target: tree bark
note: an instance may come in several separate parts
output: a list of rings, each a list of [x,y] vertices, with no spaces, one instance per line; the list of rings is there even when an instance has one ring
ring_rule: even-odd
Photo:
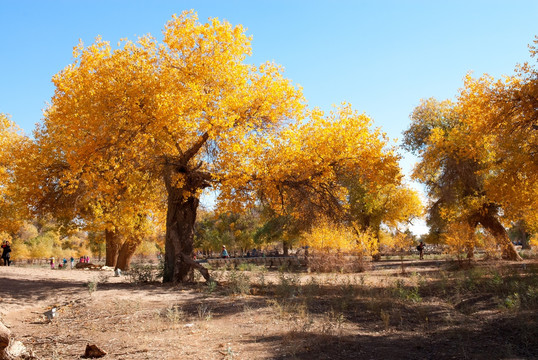
[[[114,230],[105,230],[106,254],[105,265],[111,267],[116,267],[118,257],[120,248],[121,247],[120,236],[118,232]]]
[[[514,260],[521,261],[522,259],[512,243],[509,238],[505,228],[502,225],[497,218],[493,216],[486,213],[486,214],[479,217],[480,224],[493,235],[501,246],[503,250],[503,258],[510,260]]]
[[[474,251],[475,249],[473,244],[469,244],[469,246],[467,246],[467,259],[472,260],[474,260]]]
[[[119,251],[116,264],[115,269],[119,269],[123,271],[129,270],[131,261],[134,254],[139,244],[138,242],[134,241],[125,241]]]
[[[525,222],[523,221],[519,221],[517,225],[518,228],[520,232],[521,238],[522,249],[530,249],[531,247],[528,240],[526,231]]]
[[[191,277],[193,269],[199,270],[206,280],[210,280],[209,271],[192,259],[194,236],[194,227],[199,200],[196,196],[191,195],[184,198],[184,189],[172,187],[168,187],[168,205],[166,225],[165,258],[163,282],[171,282],[175,283],[188,282]]]

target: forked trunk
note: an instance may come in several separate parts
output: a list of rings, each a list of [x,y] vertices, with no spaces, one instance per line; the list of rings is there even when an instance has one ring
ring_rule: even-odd
[[[497,240],[497,241],[502,248],[503,258],[510,260],[514,260],[521,261],[522,259],[518,253],[515,247],[510,240],[506,231],[498,219],[490,215],[486,214],[481,216],[479,221],[485,229],[489,231]]]
[[[138,246],[138,242],[134,241],[126,241],[120,248],[115,268],[118,268],[123,271],[129,270],[131,261],[134,254]]]
[[[105,265],[111,267],[116,267],[116,265],[121,245],[121,241],[119,233],[116,231],[106,229],[105,232],[106,252],[106,256]]]

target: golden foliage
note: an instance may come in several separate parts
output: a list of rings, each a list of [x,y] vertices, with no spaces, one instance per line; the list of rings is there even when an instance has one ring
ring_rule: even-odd
[[[378,129],[371,129],[372,122],[370,118],[352,109],[350,104],[344,104],[327,115],[318,109],[309,112],[307,117],[296,122],[291,122],[277,132],[260,140],[257,147],[240,150],[238,154],[242,165],[229,170],[221,189],[219,199],[226,208],[239,209],[243,203],[254,204],[260,198],[271,206],[274,211],[280,214],[290,212],[295,218],[314,219],[320,214],[333,216],[347,210],[347,198],[348,192],[342,181],[343,176],[352,177],[372,185],[368,190],[373,192],[383,185],[398,183],[401,177],[398,164],[398,155],[389,146],[385,134]],[[229,179],[233,179],[233,183],[228,183]]]
[[[20,162],[21,154],[20,149],[26,141],[20,130],[10,118],[5,114],[0,113],[0,229],[4,231],[13,232],[17,230],[18,226],[22,223],[22,219],[25,215],[26,208],[20,200],[20,186],[15,179],[14,173],[18,163]]]
[[[475,229],[465,222],[453,222],[448,227],[446,233],[443,234],[442,239],[444,243],[448,246],[448,254],[456,255],[460,261],[465,256],[472,253],[477,244],[477,237],[475,231]]]
[[[94,44],[86,47],[81,43],[74,50],[75,62],[56,75],[53,80],[56,90],[42,127],[35,133],[39,145],[38,162],[51,164],[43,171],[49,173],[54,164],[59,164],[58,184],[62,191],[81,201],[79,215],[90,214],[106,226],[124,229],[135,228],[137,215],[149,209],[152,217],[163,218],[164,199],[163,172],[170,186],[181,190],[183,198],[198,197],[204,187],[226,181],[230,187],[245,178],[225,176],[229,171],[243,166],[243,174],[252,172],[241,158],[241,153],[260,146],[259,141],[281,121],[293,117],[304,106],[301,92],[282,76],[282,68],[270,63],[255,67],[242,62],[250,52],[250,40],[241,26],[232,27],[229,23],[213,19],[201,25],[193,12],[185,12],[165,24],[163,44],[148,35],[135,42],[125,41],[114,51],[108,42],[97,38]],[[201,182],[193,181],[193,172]]]
[[[480,174],[484,179],[484,187],[491,200],[502,205],[505,217],[510,221],[525,220],[530,223],[536,216],[538,205],[538,164],[535,159],[538,154],[538,125],[536,121],[537,112],[535,104],[538,93],[537,71],[525,63],[515,75],[496,80],[487,75],[475,79],[468,75],[458,99],[464,126],[469,130],[466,139],[469,155],[481,163],[483,169]]]
[[[408,252],[415,242],[413,238],[407,234],[403,232],[397,232],[393,235],[385,233],[380,238],[380,246],[386,249],[394,252],[403,254]]]
[[[406,146],[420,156],[421,160],[414,170],[414,177],[428,186],[430,198],[430,223],[442,228],[444,224],[463,220],[475,226],[479,223],[497,236],[499,241],[506,242],[506,231],[501,231],[501,223],[506,224],[523,220],[532,228],[538,214],[538,164],[536,160],[538,152],[538,130],[536,104],[538,93],[537,70],[525,63],[517,69],[516,74],[496,80],[486,74],[476,80],[468,75],[455,102],[439,102],[434,99],[424,100],[411,115],[413,122],[405,134]],[[507,250],[514,259],[519,257],[512,246],[508,246]]]
[[[313,250],[325,253],[351,253],[364,255],[372,253],[376,248],[376,239],[368,232],[357,232],[351,227],[341,224],[337,224],[324,220],[320,220],[311,230],[302,234],[301,239],[302,246],[307,246]]]
[[[53,77],[55,92],[41,127],[35,133],[36,143],[28,146],[25,167],[27,193],[34,207],[48,210],[64,217],[94,223],[94,228],[120,231],[128,238],[134,238],[151,224],[164,222],[166,206],[173,216],[177,207],[199,197],[204,188],[217,190],[222,209],[237,211],[263,200],[280,213],[290,212],[296,218],[314,218],[320,214],[335,215],[347,210],[347,190],[340,180],[343,174],[360,179],[373,194],[385,185],[400,185],[399,157],[383,132],[372,127],[371,119],[344,104],[327,115],[318,109],[307,110],[301,89],[283,76],[283,67],[269,62],[256,66],[244,62],[251,53],[251,39],[242,28],[214,18],[203,24],[191,10],[174,17],[165,25],[162,42],[147,34],[136,41],[124,40],[115,48],[99,37],[89,47],[81,43],[73,50],[74,62]],[[402,193],[393,206],[401,209],[414,199]],[[370,241],[354,235],[355,249]],[[250,244],[241,232],[233,235],[244,245]],[[168,226],[179,221],[168,216]],[[393,218],[393,222],[401,222],[402,216]]]

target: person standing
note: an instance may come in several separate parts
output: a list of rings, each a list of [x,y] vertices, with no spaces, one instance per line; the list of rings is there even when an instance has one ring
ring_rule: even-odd
[[[423,241],[420,241],[420,243],[417,247],[417,249],[419,252],[419,257],[420,255],[419,259],[422,260],[423,260],[424,253],[424,249],[425,245]]]
[[[70,261],[70,268],[73,269],[74,267],[74,260],[75,260],[73,256],[71,256]]]
[[[222,258],[229,258],[229,255],[227,250],[224,244],[222,247],[222,250],[221,254]]]
[[[4,266],[10,266],[11,260],[10,262],[10,257],[11,249],[9,241],[4,241],[4,242],[1,247],[2,247],[2,258],[4,262]]]

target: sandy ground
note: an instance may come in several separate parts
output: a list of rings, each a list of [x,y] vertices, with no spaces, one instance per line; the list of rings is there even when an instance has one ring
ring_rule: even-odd
[[[252,281],[250,293],[239,295],[232,293],[229,272],[212,272],[223,280],[211,291],[207,285],[198,284],[182,286],[155,284],[132,285],[127,277],[113,277],[112,271],[54,270],[46,268],[0,267],[0,318],[12,331],[16,340],[20,340],[41,359],[77,359],[82,355],[87,344],[96,344],[108,353],[104,359],[453,359],[538,359],[538,317],[535,310],[508,311],[498,307],[499,300],[490,294],[464,294],[456,300],[450,291],[440,297],[438,279],[428,276],[440,271],[444,263],[431,261],[409,265],[407,274],[402,280],[410,283],[419,279],[432,286],[421,286],[422,297],[418,303],[413,300],[397,300],[393,297],[395,280],[399,279],[397,263],[378,263],[366,273],[348,275],[332,274],[313,275],[304,273],[287,275],[271,272],[264,274],[267,288],[254,283],[259,274],[244,272]],[[50,321],[42,314],[53,307],[58,309],[57,316]],[[529,267],[536,266],[536,262],[528,262]],[[290,289],[301,291],[284,293]]]

